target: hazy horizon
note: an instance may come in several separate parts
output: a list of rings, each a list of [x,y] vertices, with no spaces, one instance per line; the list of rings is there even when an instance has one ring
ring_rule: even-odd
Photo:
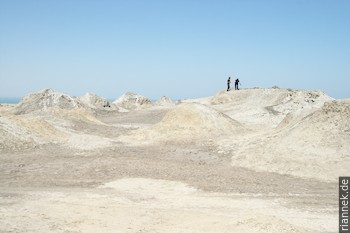
[[[278,86],[284,88],[311,90],[321,90],[333,98],[350,98],[350,42],[350,1],[341,0],[299,1],[292,0],[282,1],[271,0],[263,1],[166,1],[30,1],[10,1],[0,0],[0,97],[20,97],[49,87],[76,97],[91,92],[106,98],[116,98],[129,90],[152,99],[165,95],[173,99],[180,99],[202,97],[213,95],[219,90],[225,89],[227,77],[240,78],[243,88]]]
[[[14,97],[8,96],[0,96],[0,103],[15,104],[19,102],[26,94],[34,93],[32,92],[28,93],[27,93],[23,96],[12,96]],[[221,89],[223,90],[218,90],[217,92],[204,96],[199,96],[184,98],[170,98],[173,100],[181,100],[195,98],[201,98],[206,97],[213,96],[219,92],[219,91],[223,91],[226,89]],[[128,92],[133,92],[131,91],[127,91],[122,94],[114,97],[110,97],[101,95],[97,95],[106,99],[111,102],[114,101],[120,97],[124,94]],[[156,101],[161,97],[165,95],[161,95],[156,98],[151,98],[147,96],[144,96],[154,102]],[[294,89],[292,90],[311,91],[322,91],[324,92],[323,90],[319,90],[299,89]],[[347,99],[347,97],[343,98],[337,98],[333,96],[332,96],[325,92],[326,95],[327,95],[335,99]],[[69,94],[67,95],[78,97],[83,95],[73,95],[69,93],[65,92],[62,93],[67,94]],[[261,88],[259,87],[252,87],[250,88],[242,88],[239,90]],[[96,94],[97,93],[90,92],[86,92],[83,94],[88,93]],[[134,92],[132,93],[143,95],[142,93],[138,93]],[[288,89],[290,88],[285,88],[279,87],[278,88],[284,89]],[[43,90],[44,89],[35,91],[34,92],[38,92]],[[56,91],[61,92],[60,90],[53,89]],[[266,88],[273,88],[271,87],[263,87]],[[230,90],[233,91],[237,91],[235,90]]]

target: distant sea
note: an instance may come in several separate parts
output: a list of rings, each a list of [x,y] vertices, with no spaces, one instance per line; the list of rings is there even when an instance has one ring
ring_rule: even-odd
[[[21,98],[19,97],[0,97],[0,104],[16,104],[20,102]]]

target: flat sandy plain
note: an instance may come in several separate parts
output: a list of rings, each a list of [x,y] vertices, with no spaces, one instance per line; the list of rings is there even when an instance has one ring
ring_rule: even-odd
[[[349,175],[350,159],[350,100],[335,100],[318,91],[283,90],[278,88],[264,89],[256,88],[230,92],[222,91],[213,96],[174,103],[165,98],[155,104],[142,97],[125,96],[106,107],[103,99],[93,95],[76,98],[51,90],[45,90],[25,97],[19,105],[0,105],[0,232],[172,232],[338,232],[338,176]]]

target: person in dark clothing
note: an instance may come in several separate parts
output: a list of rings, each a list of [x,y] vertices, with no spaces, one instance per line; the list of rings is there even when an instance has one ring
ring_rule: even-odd
[[[230,84],[231,80],[230,82],[230,76],[227,81],[227,91],[231,90],[230,89]]]
[[[239,90],[239,84],[240,82],[238,78],[235,80],[235,90]]]

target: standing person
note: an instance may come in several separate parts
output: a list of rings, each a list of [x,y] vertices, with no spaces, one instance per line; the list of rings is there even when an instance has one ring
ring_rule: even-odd
[[[230,82],[230,77],[228,77],[227,84],[227,91],[231,90],[230,89],[230,84],[231,80]]]
[[[239,86],[238,86],[240,82],[238,78],[235,80],[235,90],[239,90]]]

